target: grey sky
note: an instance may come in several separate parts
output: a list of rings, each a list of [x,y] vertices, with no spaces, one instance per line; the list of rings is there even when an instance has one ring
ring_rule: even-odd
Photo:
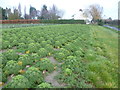
[[[78,12],[79,9],[82,8],[80,9],[84,9],[88,8],[89,5],[94,4],[101,4],[99,5],[103,6],[104,11],[103,14],[104,18],[112,17],[112,19],[118,19],[118,4],[119,0],[1,0],[0,2],[0,6],[4,8],[8,7],[9,8],[13,8],[13,6],[17,8],[19,3],[21,3],[22,11],[23,14],[24,12],[24,8],[26,5],[27,13],[29,13],[29,9],[30,5],[31,5],[37,9],[37,10],[41,10],[42,5],[46,4],[48,6],[48,10],[54,3],[59,9],[65,10],[63,11],[65,12],[63,18],[67,19],[71,19],[71,16],[77,12]]]

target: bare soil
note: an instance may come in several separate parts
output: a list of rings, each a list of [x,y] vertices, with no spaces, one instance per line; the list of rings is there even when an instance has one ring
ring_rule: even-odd
[[[45,81],[52,84],[52,86],[57,87],[64,87],[65,85],[65,83],[60,83],[55,79],[55,75],[56,77],[61,71],[62,70],[58,67],[59,68],[53,71],[53,72],[48,74],[45,78]],[[61,65],[63,63],[59,63],[56,59],[55,61],[54,57],[46,57],[54,64]]]

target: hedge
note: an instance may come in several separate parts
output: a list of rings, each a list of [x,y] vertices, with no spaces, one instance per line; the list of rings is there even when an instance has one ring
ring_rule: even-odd
[[[40,20],[40,23],[44,23],[55,24],[85,24],[85,21],[83,20]]]
[[[83,20],[64,20],[66,19],[62,20],[41,20],[37,19],[39,20],[29,19],[28,20],[22,19],[23,20],[19,19],[17,20],[0,20],[1,23],[2,21],[2,24],[24,24],[37,23],[41,23],[54,24],[85,24],[85,21]]]

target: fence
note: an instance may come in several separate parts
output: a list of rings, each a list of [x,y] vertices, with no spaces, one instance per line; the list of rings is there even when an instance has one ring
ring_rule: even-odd
[[[26,19],[28,20],[22,19],[24,20],[20,19],[22,20],[17,19],[19,20],[0,20],[1,23],[4,24],[25,24],[36,23],[40,23],[40,20]]]

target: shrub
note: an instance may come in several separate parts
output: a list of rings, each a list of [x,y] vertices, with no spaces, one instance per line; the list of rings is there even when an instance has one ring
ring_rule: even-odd
[[[45,48],[48,52],[49,53],[53,53],[53,49],[52,45],[48,44],[47,45],[46,43]]]
[[[4,70],[6,75],[13,74],[17,74],[22,67],[20,66],[22,65],[18,65],[20,64],[15,61],[11,60],[9,61],[8,61],[6,65],[3,69]]]
[[[65,46],[65,50],[66,49],[70,51],[74,50],[73,49],[73,48],[70,44],[66,44]]]
[[[17,40],[13,40],[11,44],[12,47],[17,45],[18,43],[18,41]]]
[[[80,68],[80,64],[81,66],[80,62],[81,63],[79,59],[78,59],[74,56],[68,56],[65,60],[63,64],[62,63],[62,67],[63,69],[68,68],[74,71],[75,69]]]
[[[0,76],[0,82],[4,82],[4,84],[7,80],[7,77],[3,71],[1,69]]]
[[[45,70],[49,72],[52,72],[54,70],[54,66],[50,61],[50,60],[46,58],[42,58],[44,59],[41,59],[41,61],[38,61],[34,66],[38,68],[40,68],[41,71]]]
[[[30,57],[30,61],[31,59],[34,63],[35,62],[39,60],[40,60],[40,56],[36,53],[32,53]]]
[[[47,43],[46,41],[42,41],[41,44],[42,47],[45,47]]]
[[[17,60],[19,56],[20,55],[16,54],[17,53],[13,50],[8,50],[8,51],[3,53],[3,54],[7,59],[8,60]]]
[[[28,51],[29,49],[31,53],[32,52],[33,53],[37,51],[38,49],[36,45],[37,44],[31,43],[29,44],[28,45]]]
[[[33,86],[34,86],[35,83],[40,84],[42,81],[43,83],[43,76],[41,72],[40,72],[38,68],[34,67],[32,67],[28,68],[28,69],[25,73],[24,75],[27,79],[28,77],[28,79]]]
[[[98,21],[97,19],[98,25],[103,26],[104,22],[100,19]]]
[[[4,55],[5,54],[0,53],[0,68],[4,68],[4,67],[6,64],[8,60],[7,59]]]
[[[11,47],[10,44],[10,42],[8,41],[4,41],[2,44],[2,49],[6,49]]]
[[[57,52],[59,53],[55,53],[54,57],[58,60],[61,61],[65,58],[65,54],[61,52]]]
[[[31,65],[33,62],[32,58],[31,60],[30,57],[31,56],[24,54],[26,55],[21,55],[18,60],[18,62],[22,62],[22,65],[23,67],[27,65]]]
[[[62,48],[58,51],[65,54],[65,58],[66,57],[71,54],[69,51],[63,48]]]
[[[13,77],[11,81],[4,87],[6,88],[30,88],[31,86],[28,79],[22,75],[18,75],[14,77]]]
[[[55,41],[55,47],[58,48],[62,45],[61,44],[59,41]]]
[[[17,48],[22,50],[22,52],[25,52],[27,47],[28,46],[24,43],[18,43],[18,44]]]
[[[41,83],[41,84],[36,87],[38,88],[52,88],[52,86],[48,83],[44,82],[46,83]]]
[[[48,51],[44,48],[40,48],[38,52],[38,56],[39,55],[42,57],[44,57],[48,55]]]
[[[72,70],[68,68],[67,67],[64,71],[64,74],[67,75],[71,75],[72,74]]]

